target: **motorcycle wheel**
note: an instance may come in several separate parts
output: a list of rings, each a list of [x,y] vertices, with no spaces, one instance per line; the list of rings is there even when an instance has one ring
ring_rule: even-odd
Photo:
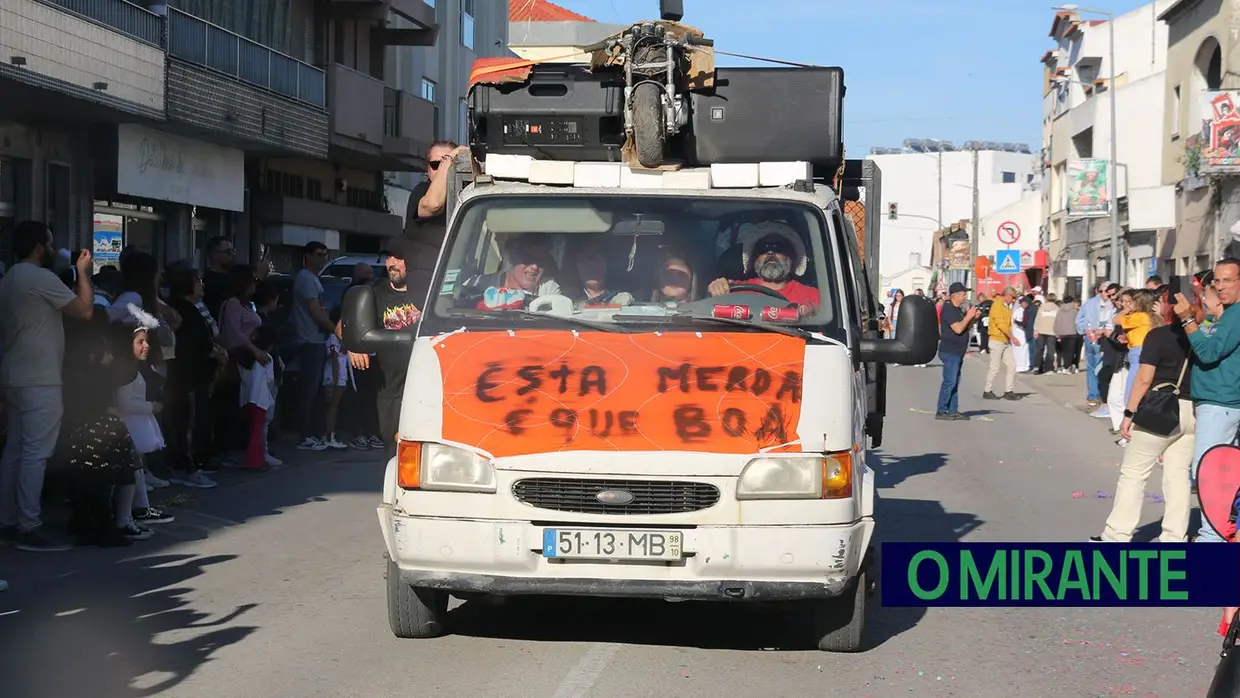
[[[637,160],[643,167],[656,168],[663,164],[665,133],[662,104],[661,103],[662,89],[657,83],[643,82],[634,87],[631,93],[631,108],[633,124],[634,144]]]

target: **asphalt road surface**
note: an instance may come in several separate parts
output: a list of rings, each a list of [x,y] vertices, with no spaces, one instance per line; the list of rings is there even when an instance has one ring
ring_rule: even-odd
[[[0,575],[13,585],[0,600],[0,694],[14,698],[160,696],[193,698],[463,696],[517,697],[926,696],[1160,696],[1175,698],[1204,695],[1218,655],[1218,610],[894,609],[871,608],[869,651],[849,656],[788,649],[780,619],[742,608],[680,603],[548,599],[469,602],[453,612],[454,635],[431,641],[396,640],[386,620],[381,539],[374,510],[381,477],[379,464],[355,457],[316,462],[198,494],[155,538],[120,551],[95,549],[39,555],[0,549]],[[1111,504],[1094,493],[1113,491],[1120,451],[1101,423],[1036,394],[1016,403],[980,401],[982,364],[967,361],[963,409],[975,415],[971,423],[935,423],[932,415],[938,367],[893,369],[886,445],[871,457],[879,482],[878,531],[883,540],[940,541],[1082,540],[1099,532]],[[1156,523],[1161,505],[1149,504],[1143,522]],[[1140,539],[1152,539],[1157,528],[1146,525]]]

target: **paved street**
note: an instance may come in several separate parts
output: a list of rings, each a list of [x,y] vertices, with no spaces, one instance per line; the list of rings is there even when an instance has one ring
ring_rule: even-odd
[[[0,676],[5,677],[3,694],[14,698],[152,696],[199,698],[451,696],[535,697],[719,696],[1159,696],[1174,698],[1203,695],[1217,657],[1218,610],[1136,610],[872,609],[872,649],[858,656],[783,650],[779,623],[756,612],[706,605],[604,601],[516,600],[500,605],[477,600],[455,610],[455,635],[434,641],[397,641],[389,632],[385,610],[381,540],[374,511],[381,471],[378,463],[352,458],[321,462],[201,493],[151,540],[123,551],[91,550],[40,556],[0,549],[0,573],[13,587],[0,596]],[[884,540],[1081,540],[1099,532],[1110,503],[1094,494],[1113,491],[1120,452],[1103,424],[1038,393],[1016,403],[981,401],[982,361],[967,361],[963,409],[975,415],[971,423],[938,423],[932,417],[938,367],[893,369],[886,445],[871,461],[879,473],[879,534]],[[1161,505],[1149,504],[1144,521],[1156,523]],[[1153,538],[1156,529],[1144,527],[1141,540]]]

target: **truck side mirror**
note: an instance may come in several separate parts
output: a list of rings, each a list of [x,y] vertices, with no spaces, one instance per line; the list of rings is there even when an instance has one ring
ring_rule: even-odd
[[[861,362],[874,362],[890,364],[913,365],[929,363],[936,355],[939,341],[938,318],[935,307],[927,298],[909,295],[901,303],[896,325],[896,337],[892,339],[878,339],[862,338],[859,343],[859,354]]]
[[[414,333],[412,328],[397,330],[387,330],[383,328],[374,289],[366,285],[359,285],[347,290],[341,305],[341,323],[342,345],[348,351],[356,353],[370,353],[383,346],[413,341]]]

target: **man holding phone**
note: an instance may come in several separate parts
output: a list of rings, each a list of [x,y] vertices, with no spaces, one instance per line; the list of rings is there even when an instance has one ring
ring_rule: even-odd
[[[977,308],[970,306],[967,299],[969,289],[959,282],[953,282],[949,289],[949,297],[942,307],[940,319],[940,335],[939,356],[943,368],[943,372],[935,419],[949,421],[966,421],[968,417],[959,412],[958,395],[962,366],[969,344],[970,328],[979,315]]]
[[[1240,311],[1231,309],[1240,298],[1240,260],[1225,258],[1216,264],[1212,281],[1204,290],[1202,313],[1181,293],[1176,293],[1173,311],[1182,324],[1192,350],[1193,361],[1191,378],[1196,420],[1194,461],[1192,467],[1192,477],[1195,482],[1200,461],[1205,452],[1216,445],[1235,444],[1240,426]],[[1219,533],[1204,518],[1196,538],[1201,542],[1224,542]],[[1208,328],[1203,325],[1206,318],[1213,321]]]

